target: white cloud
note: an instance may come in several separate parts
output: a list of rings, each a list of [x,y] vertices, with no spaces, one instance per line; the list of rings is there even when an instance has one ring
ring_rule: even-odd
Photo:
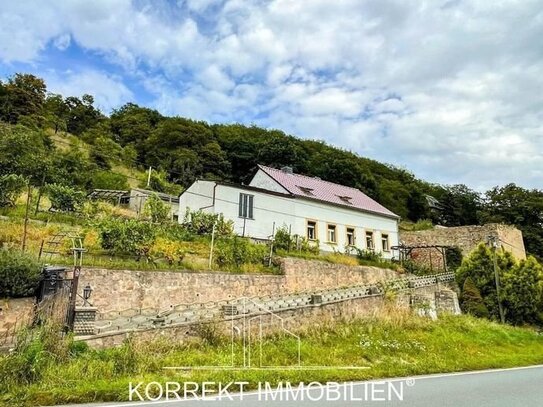
[[[206,120],[254,122],[305,137],[320,138],[371,157],[404,166],[432,181],[451,183],[463,182],[479,188],[513,181],[528,186],[540,186],[543,143],[543,104],[540,90],[543,86],[543,50],[539,44],[543,35],[543,9],[539,0],[489,2],[484,0],[406,2],[401,0],[313,0],[307,3],[293,0],[244,1],[240,0],[202,1],[182,0],[167,6],[144,0],[101,1],[41,2],[38,8],[16,0],[4,2],[0,15],[0,61],[36,63],[50,42],[62,50],[72,41],[122,67],[131,78],[137,78],[156,99],[154,106],[169,114],[182,114]],[[120,79],[101,72],[89,70],[53,80],[52,87],[90,92],[105,106],[112,107],[131,95]]]
[[[73,71],[48,73],[45,77],[48,86],[48,90],[54,93],[59,93],[65,96],[75,96],[79,97],[85,94],[93,95],[95,99],[95,105],[105,112],[109,112],[114,108],[119,107],[134,97],[131,91],[124,85],[120,79],[102,72],[87,70],[80,72],[71,72]]]

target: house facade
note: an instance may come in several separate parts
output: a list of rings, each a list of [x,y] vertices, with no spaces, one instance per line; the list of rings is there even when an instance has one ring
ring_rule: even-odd
[[[279,227],[286,227],[292,235],[297,235],[319,244],[321,251],[343,251],[349,246],[381,252],[385,258],[392,258],[391,247],[398,244],[398,225],[399,217],[358,190],[353,188],[294,173],[288,168],[276,169],[259,165],[258,170],[248,186],[215,181],[197,180],[179,198],[179,218],[181,223],[188,207],[191,211],[200,210],[211,213],[222,213],[225,218],[233,221],[235,234],[256,239],[268,240]]]

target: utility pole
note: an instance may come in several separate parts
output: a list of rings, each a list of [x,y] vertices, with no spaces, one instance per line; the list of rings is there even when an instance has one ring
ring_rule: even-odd
[[[497,258],[497,249],[499,238],[496,236],[488,236],[488,241],[491,246],[493,254],[493,262],[495,282],[497,297],[500,319],[502,323],[505,323],[505,317],[504,312],[501,301],[500,290],[500,284],[498,267]]]
[[[150,184],[151,176],[152,168],[150,165],[149,169],[147,183],[147,188],[151,187],[150,186]]]

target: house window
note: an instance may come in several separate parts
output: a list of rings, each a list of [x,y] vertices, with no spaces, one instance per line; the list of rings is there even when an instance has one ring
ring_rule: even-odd
[[[239,198],[239,217],[253,219],[253,208],[254,196],[248,194],[240,193]]]
[[[366,235],[366,249],[370,250],[374,250],[373,232],[366,232],[365,237]]]
[[[381,236],[382,246],[382,250],[387,252],[390,251],[389,243],[389,239],[388,234],[382,234]]]
[[[327,227],[327,241],[332,243],[336,243],[337,239],[336,229],[336,225],[330,224],[328,224]]]
[[[317,238],[317,225],[316,221],[307,221],[307,239],[310,240],[316,240]]]
[[[346,230],[346,242],[348,246],[355,246],[355,229],[350,227],[347,227]]]

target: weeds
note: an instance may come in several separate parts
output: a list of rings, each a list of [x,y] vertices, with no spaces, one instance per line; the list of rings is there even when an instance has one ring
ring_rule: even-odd
[[[258,381],[278,382],[359,380],[441,372],[528,365],[543,363],[543,338],[533,330],[506,326],[467,316],[445,316],[434,322],[388,304],[382,310],[359,320],[320,322],[296,331],[301,338],[301,360],[303,366],[366,366],[365,370],[316,370],[298,371],[290,369],[226,371],[186,371],[182,376],[162,368],[166,366],[197,366],[226,365],[231,362],[231,342],[224,339],[216,326],[207,324],[199,329],[200,339],[172,341],[161,338],[151,341],[138,341],[129,339],[117,349],[92,350],[48,328],[28,336],[12,354],[0,358],[0,398],[10,406],[23,405],[27,406],[96,401],[120,401],[128,398],[128,383],[135,380],[156,381],[217,381],[244,380],[254,387]],[[276,334],[264,338],[264,362],[271,365],[290,365],[296,358],[297,341],[292,337]],[[239,338],[234,342],[235,363],[241,364],[242,344]]]

